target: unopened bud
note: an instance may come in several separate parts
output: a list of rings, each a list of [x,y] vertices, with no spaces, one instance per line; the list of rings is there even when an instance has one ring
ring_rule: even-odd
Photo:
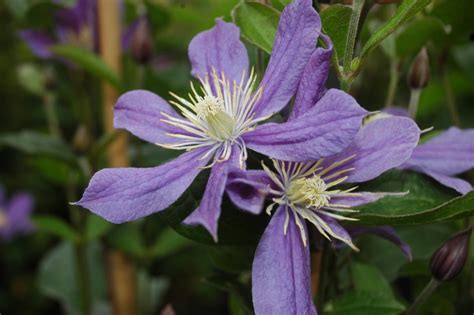
[[[409,71],[408,78],[408,83],[411,89],[421,89],[425,87],[428,83],[430,74],[429,65],[429,59],[427,50],[424,46],[418,54],[412,64]]]
[[[74,136],[73,141],[73,148],[75,152],[79,154],[83,154],[87,152],[90,147],[91,143],[91,140],[90,135],[87,129],[84,125],[80,125],[77,129]]]
[[[153,53],[153,39],[149,25],[149,22],[146,17],[140,17],[137,23],[136,29],[135,29],[131,38],[130,48],[132,57],[137,63],[141,64],[145,64],[149,62],[152,57]]]
[[[467,260],[469,250],[469,246],[472,229],[472,226],[470,228],[455,235],[446,241],[434,254],[430,260],[432,277],[439,281],[447,281],[452,279],[458,275],[462,270]]]

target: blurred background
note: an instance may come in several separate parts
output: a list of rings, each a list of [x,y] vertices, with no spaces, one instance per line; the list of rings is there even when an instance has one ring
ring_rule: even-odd
[[[139,88],[151,90],[167,99],[168,91],[186,96],[191,78],[187,50],[188,43],[196,34],[213,26],[216,16],[232,22],[231,12],[239,0],[0,0],[0,100],[0,183],[8,200],[25,191],[34,199],[32,221],[35,227],[0,240],[0,314],[174,314],[252,314],[241,302],[241,288],[230,285],[223,274],[236,274],[244,283],[249,281],[252,252],[242,261],[226,261],[213,246],[189,240],[171,228],[158,213],[139,222],[113,226],[83,209],[72,206],[69,202],[78,200],[92,173],[109,165],[147,167],[156,166],[173,157],[174,153],[110,129],[107,109],[121,92]],[[410,66],[421,48],[426,46],[429,57],[430,79],[421,94],[417,119],[421,128],[444,129],[452,125],[474,128],[474,8],[470,0],[435,0],[421,14],[401,28],[370,55],[351,91],[361,105],[370,110],[379,110],[387,105],[407,106],[411,94],[407,79]],[[394,286],[394,291],[399,300],[410,301],[429,279],[427,265],[432,252],[464,223],[453,221],[448,223],[398,228],[402,239],[412,246],[415,261],[409,264],[396,247],[383,240],[368,236],[357,241],[362,252],[355,258],[350,254],[340,256],[356,263],[365,274],[371,268]],[[474,310],[473,261],[472,256],[463,275],[440,289],[423,311],[427,314],[469,314]],[[372,32],[392,15],[398,4],[372,3],[358,40],[365,42]],[[259,58],[268,59],[251,41],[245,41],[253,65]],[[320,11],[335,3],[347,5],[351,1],[315,1],[315,7]],[[289,1],[263,1],[278,11]],[[338,295],[347,283],[342,280],[331,292],[333,297]],[[327,85],[334,88],[340,84],[333,72]],[[7,203],[0,198],[0,208],[6,207]]]

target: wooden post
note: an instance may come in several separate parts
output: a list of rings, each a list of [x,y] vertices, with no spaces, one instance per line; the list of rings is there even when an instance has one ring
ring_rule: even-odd
[[[112,301],[112,311],[114,315],[132,315],[136,313],[137,288],[135,267],[129,257],[117,250],[109,250],[106,254],[107,273],[109,293]],[[100,53],[102,58],[112,69],[118,73],[121,71],[121,28],[120,5],[119,0],[98,0],[98,20],[100,44]],[[110,144],[107,154],[110,167],[126,167],[129,163],[127,152],[127,135],[124,133],[120,133],[114,142]],[[114,131],[113,124],[113,107],[120,93],[109,84],[104,82],[102,87],[103,97],[103,118],[104,132],[109,133]]]

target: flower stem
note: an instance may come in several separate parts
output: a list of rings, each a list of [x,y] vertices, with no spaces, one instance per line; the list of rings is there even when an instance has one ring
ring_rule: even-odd
[[[388,90],[385,102],[385,107],[388,107],[394,105],[394,101],[398,85],[399,77],[400,74],[399,71],[400,62],[399,59],[395,59],[390,61],[390,78],[388,88]]]
[[[445,91],[446,101],[451,119],[454,125],[459,127],[461,126],[461,122],[454,94],[448,77],[447,72],[444,68],[442,71],[442,80],[444,91]]]
[[[358,31],[359,22],[362,10],[363,9],[365,0],[354,0],[352,8],[352,11],[349,23],[349,27],[347,36],[346,40],[345,49],[343,60],[343,72],[346,78],[341,82],[341,86],[344,90],[348,91],[353,80],[349,77],[351,70],[351,65],[353,57]]]
[[[409,105],[408,110],[409,117],[415,119],[417,113],[420,95],[421,93],[421,89],[411,89]]]
[[[441,283],[435,279],[433,277],[430,281],[415,300],[411,307],[407,310],[406,315],[413,315],[418,314],[418,310],[424,303],[428,299]]]
[[[58,118],[55,106],[55,97],[52,93],[48,92],[44,95],[44,103],[46,116],[49,130],[50,134],[55,137],[60,138],[61,138],[61,132],[60,130]]]

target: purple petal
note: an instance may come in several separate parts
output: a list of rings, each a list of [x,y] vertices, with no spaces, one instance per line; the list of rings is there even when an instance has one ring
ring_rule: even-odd
[[[466,171],[474,167],[474,129],[470,129],[462,130],[452,126],[450,129],[422,144],[417,147],[410,158],[402,167],[403,169],[424,170],[431,171],[438,174],[449,175],[455,175]]]
[[[154,168],[112,168],[99,171],[92,178],[82,198],[76,204],[88,209],[107,220],[114,223],[120,223],[134,220],[162,210],[174,203],[188,187],[201,170],[205,166],[209,159],[200,159],[209,148],[203,147],[183,154],[171,161]]]
[[[247,146],[256,151],[277,159],[291,161],[301,161],[314,160],[332,155],[339,152],[350,144],[361,125],[362,118],[366,113],[351,96],[339,90],[330,89],[312,109],[296,119],[280,124],[269,123],[258,126],[254,131],[249,132],[243,136]]]
[[[31,195],[26,193],[18,193],[12,197],[6,208],[7,222],[7,226],[0,232],[2,237],[5,239],[10,239],[16,235],[26,234],[34,230],[34,227],[31,222],[30,217],[31,213],[33,209],[33,205],[34,201]]]
[[[335,204],[341,204],[346,205],[351,207],[355,207],[366,204],[374,202],[382,198],[389,196],[394,196],[398,197],[405,196],[407,192],[396,193],[390,192],[361,192],[357,191],[358,195],[354,196],[339,197],[335,197],[331,198],[331,202]]]
[[[227,180],[228,174],[231,168],[238,166],[238,158],[240,151],[234,146],[232,149],[232,155],[229,160],[222,162],[218,162],[212,167],[210,176],[207,183],[206,188],[198,208],[193,211],[183,222],[184,224],[193,225],[201,225],[207,229],[217,243],[218,220],[221,212],[222,200]]]
[[[327,48],[317,48],[313,53],[309,61],[304,70],[301,80],[299,84],[294,106],[289,119],[293,119],[301,115],[306,112],[316,104],[326,91],[325,85],[328,75],[330,67],[330,62],[333,46],[328,36],[321,35],[322,39],[325,41]]]
[[[339,224],[337,220],[329,216],[319,213],[318,214],[330,228],[334,233],[334,234],[338,236],[334,238],[336,239],[334,240],[343,242],[349,245],[353,248],[358,249],[353,245],[351,236],[347,230]]]
[[[405,256],[411,261],[412,259],[412,254],[410,246],[402,240],[400,238],[396,232],[393,228],[388,226],[372,227],[353,226],[351,227],[346,227],[351,236],[354,238],[361,235],[368,234],[373,234],[381,237],[393,243],[399,247],[402,251]]]
[[[405,108],[393,106],[394,107],[385,107],[387,108],[383,109],[383,112],[396,116],[407,117],[409,117],[408,110]]]
[[[243,171],[238,170],[230,172],[226,190],[229,197],[234,204],[241,209],[255,214],[259,214],[263,207],[266,196],[269,194],[272,181],[264,171],[255,170]]]
[[[140,19],[146,17],[141,17],[136,19],[131,23],[126,28],[123,33],[122,38],[122,47],[125,51],[129,49],[132,38],[138,27],[140,23]]]
[[[189,46],[188,52],[192,67],[192,76],[204,78],[213,73],[214,68],[218,75],[224,73],[225,77],[231,82],[235,81],[240,83],[244,71],[248,74],[249,63],[246,49],[244,45],[240,40],[240,29],[231,23],[227,23],[220,19],[216,19],[216,26],[209,30],[198,34],[194,37]]]
[[[320,33],[321,25],[319,16],[312,6],[312,0],[295,0],[289,5],[282,12],[270,60],[262,81],[260,86],[263,86],[263,95],[256,107],[255,111],[257,117],[266,116],[280,111],[289,101],[296,91],[304,69],[316,46],[317,39]]]
[[[292,213],[288,213],[290,218],[286,235],[284,233],[284,226],[287,213],[284,207],[279,207],[273,216],[258,245],[252,267],[252,294],[255,313],[259,314],[285,315],[289,314],[300,315],[307,315],[316,314],[316,310],[312,300],[310,277],[310,262],[309,247],[305,247],[301,239],[300,231],[295,222]]]
[[[421,170],[421,172],[431,177],[443,185],[444,185],[451,188],[464,195],[465,194],[473,190],[473,189],[472,185],[468,182],[462,179],[446,175],[441,174],[434,172],[425,170],[425,171]]]
[[[48,48],[55,43],[48,35],[42,32],[30,30],[24,30],[19,32],[19,36],[30,48],[33,53],[37,56],[41,58],[45,58],[45,59],[53,57],[53,55]]]
[[[355,168],[351,172],[344,174],[348,176],[347,182],[363,182],[375,178],[384,172],[401,164],[409,158],[417,144],[419,139],[420,131],[416,124],[411,118],[395,117],[381,118],[376,120],[362,127],[354,139],[353,143],[341,152],[331,157],[324,162],[324,165],[329,165],[335,162],[354,156],[351,160],[334,169],[330,174],[344,169]]]
[[[114,127],[128,130],[128,131],[144,140],[152,143],[169,144],[179,142],[178,138],[166,135],[166,133],[183,133],[182,130],[162,121],[162,119],[168,119],[161,113],[165,113],[174,117],[180,117],[170,105],[159,96],[151,92],[143,90],[135,90],[123,94],[118,100],[114,108]]]

